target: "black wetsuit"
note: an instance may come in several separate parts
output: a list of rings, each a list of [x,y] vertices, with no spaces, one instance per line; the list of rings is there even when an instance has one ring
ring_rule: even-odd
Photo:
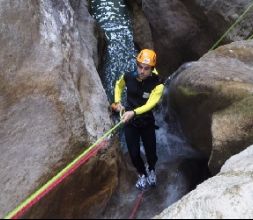
[[[140,141],[142,141],[145,151],[147,162],[150,170],[154,170],[157,161],[156,146],[155,121],[152,110],[150,110],[142,114],[136,115],[130,122],[125,125],[125,136],[128,149],[133,165],[135,166],[139,174],[143,174],[147,175],[143,159],[141,158],[140,147]],[[154,74],[142,81],[138,81],[136,77],[136,73],[131,72],[125,74],[124,77],[125,85],[127,89],[127,102],[126,111],[130,111],[142,106],[147,102],[152,91],[157,85],[161,84],[161,81],[158,75]]]

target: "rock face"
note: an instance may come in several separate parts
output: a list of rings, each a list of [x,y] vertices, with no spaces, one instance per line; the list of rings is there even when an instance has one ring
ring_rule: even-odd
[[[132,12],[133,29],[134,35],[134,42],[136,46],[140,49],[147,48],[154,49],[154,45],[151,30],[150,25],[142,9],[142,5],[140,1],[133,0],[129,0],[128,2],[131,7],[130,8],[130,9]]]
[[[85,1],[76,1],[83,10],[81,15],[87,18],[82,20],[83,24],[87,24],[83,33],[89,33],[86,37],[80,34],[77,20],[78,16],[68,1],[34,1],[26,0],[14,1],[2,0],[0,4],[0,44],[1,48],[0,55],[0,64],[1,68],[0,77],[0,182],[1,189],[0,204],[0,216],[3,216],[13,209],[30,194],[54,175],[95,140],[111,127],[107,106],[107,98],[101,84],[95,65],[93,57],[96,57],[96,41],[94,35],[94,22],[88,13]],[[116,185],[117,179],[117,166],[111,172],[112,164],[118,164],[114,155],[114,159],[109,159],[102,162],[104,182],[92,182],[93,187],[102,192],[100,198],[90,194],[86,197],[86,201],[90,201],[89,206],[100,201],[104,204]],[[65,210],[69,217],[80,217],[79,208],[71,209],[71,203],[65,204],[63,199],[60,203],[56,192],[55,196],[50,195],[51,204],[57,204],[58,209]],[[90,173],[91,168],[87,165],[77,178],[90,179],[94,173]],[[41,207],[40,212],[36,217],[41,218],[47,215],[46,208]],[[104,192],[104,188],[111,189]]]
[[[242,1],[238,0],[226,0],[222,1],[202,0],[175,0],[171,1],[163,0],[144,0],[138,4],[145,16],[148,22],[148,24],[141,20],[141,12],[135,16],[136,20],[134,22],[135,24],[139,24],[134,35],[140,36],[140,33],[144,33],[148,36],[150,36],[148,30],[151,29],[151,36],[153,41],[153,45],[158,54],[158,69],[160,73],[165,76],[170,76],[182,63],[198,59],[210,49],[214,44],[228,29],[248,7],[253,2],[249,0]],[[242,21],[237,25],[233,29],[220,44],[229,43],[233,41],[247,39],[252,33],[253,25],[252,21],[253,15],[253,10],[250,10],[244,17]],[[142,41],[135,41],[137,42],[141,42],[140,47],[151,45],[149,42],[148,38],[142,38]]]
[[[253,191],[253,167],[252,163],[253,157],[253,145],[252,145],[239,154],[232,157],[228,160],[222,168],[220,173],[216,176],[207,180],[190,193],[174,204],[154,218],[161,219],[251,219],[253,216],[253,211],[252,207],[253,199],[252,195]]]
[[[206,157],[209,158],[209,167],[213,174],[217,173],[226,160],[231,156],[241,151],[253,142],[253,112],[252,108],[253,104],[253,77],[252,73],[253,67],[253,41],[246,41],[236,42],[226,46],[221,47],[207,54],[197,62],[193,63],[172,81],[170,94],[172,103],[181,118],[183,128],[190,141],[194,147],[205,153]]]
[[[217,40],[229,29],[242,14],[243,16],[238,25],[235,25],[232,30],[228,33],[224,39],[224,43],[246,39],[252,34],[252,23],[253,9],[252,11],[253,6],[251,0],[239,1],[241,0],[225,0],[221,1],[203,0],[193,0],[188,2],[190,7],[190,2],[197,7],[199,7],[203,13],[206,19],[208,26],[214,31],[212,35]],[[247,10],[247,14],[244,14],[246,11]]]

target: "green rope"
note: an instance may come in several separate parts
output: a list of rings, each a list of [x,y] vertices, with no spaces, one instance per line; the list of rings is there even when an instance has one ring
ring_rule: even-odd
[[[94,143],[89,147],[75,159],[62,170],[39,189],[31,195],[24,201],[12,211],[5,216],[4,219],[10,219],[14,216],[21,210],[25,207],[33,200],[37,197],[53,183],[63,176],[63,175],[71,169],[71,167],[81,160],[89,151],[99,143],[106,137],[110,135],[115,130],[124,122],[121,121],[118,123],[112,128],[108,131]]]
[[[251,8],[253,6],[253,2],[244,12],[234,23],[221,37],[211,48],[209,51],[210,51],[217,47],[219,44],[232,29],[239,23],[248,12]]]
[[[249,40],[253,39],[253,34],[247,39],[248,40]]]

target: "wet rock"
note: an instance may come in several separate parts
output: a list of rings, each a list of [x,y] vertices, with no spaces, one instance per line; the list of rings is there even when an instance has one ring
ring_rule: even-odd
[[[252,97],[253,85],[252,66],[253,52],[252,54],[253,41],[242,41],[233,43],[229,45],[221,47],[207,54],[197,62],[194,63],[174,79],[171,85],[170,95],[172,104],[175,108],[181,119],[183,128],[190,141],[192,146],[202,151],[209,159],[209,167],[213,174],[217,173],[226,160],[230,157],[246,148],[253,140],[253,124]]]
[[[76,15],[68,1],[7,1],[0,1],[0,18],[1,22],[0,31],[0,64],[1,68],[0,79],[0,149],[1,169],[0,178],[1,193],[0,202],[0,213],[2,217],[17,206],[21,202],[63,168],[95,140],[111,127],[111,123],[107,109],[108,105],[107,99],[94,64],[95,50],[96,43],[89,37],[81,38],[76,19]],[[117,180],[116,169],[112,173],[111,168],[117,169],[115,156],[108,160],[100,161],[103,165],[103,176],[108,175],[109,180],[98,182],[89,181],[101,194],[86,201],[89,207],[94,203],[103,204],[109,197]],[[58,200],[64,196],[72,186],[68,186],[65,190],[61,188],[62,197],[55,194],[51,195],[49,204],[55,204],[50,209],[57,206],[56,210],[62,210],[69,207],[67,216],[71,217],[80,215],[80,208],[71,203],[66,204],[69,200]],[[90,173],[94,164],[84,168],[86,175],[80,173],[79,179],[90,179],[94,173]],[[48,215],[46,207],[41,206],[38,218]],[[94,28],[90,22],[90,26],[86,26],[86,31],[91,37]],[[90,18],[86,12],[87,23]]]
[[[140,50],[144,48],[154,49],[154,45],[151,30],[150,25],[143,11],[142,10],[142,4],[138,3],[138,1],[132,0],[128,1],[128,2],[131,7],[130,6],[132,12],[133,28],[134,36],[134,40],[136,47]]]
[[[230,158],[225,164],[218,175],[207,180],[177,202],[165,210],[159,215],[155,216],[156,219],[205,219],[203,218],[212,219],[239,219],[252,218],[253,216],[252,202],[253,202],[252,198],[253,180],[252,176],[253,172],[252,160],[253,158],[253,147],[252,145],[242,152]]]

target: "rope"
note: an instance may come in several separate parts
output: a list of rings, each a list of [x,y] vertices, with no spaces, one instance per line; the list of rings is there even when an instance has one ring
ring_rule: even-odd
[[[131,213],[131,214],[128,219],[135,219],[136,214],[140,206],[143,199],[144,191],[143,191],[139,193],[136,200],[134,207]]]
[[[249,40],[253,39],[253,34],[247,39],[248,40]]]
[[[125,109],[121,109],[120,112],[120,117],[121,119],[124,113],[125,113]]]
[[[31,195],[24,201],[12,211],[5,216],[4,219],[17,219],[24,215],[25,212],[27,211],[35,204],[41,199],[49,192],[62,182],[63,180],[75,171],[76,171],[78,167],[79,167],[86,162],[93,156],[95,156],[99,149],[101,149],[105,144],[100,143],[115,130],[124,122],[121,121],[118,123],[112,128],[108,131],[100,138],[93,144],[89,147],[75,159],[61,171],[55,176],[51,179],[39,189]]]
[[[251,8],[253,6],[253,2],[243,13],[231,26],[221,37],[211,48],[209,51],[210,51],[216,48],[220,42],[224,39],[227,34],[239,23],[248,12]]]

